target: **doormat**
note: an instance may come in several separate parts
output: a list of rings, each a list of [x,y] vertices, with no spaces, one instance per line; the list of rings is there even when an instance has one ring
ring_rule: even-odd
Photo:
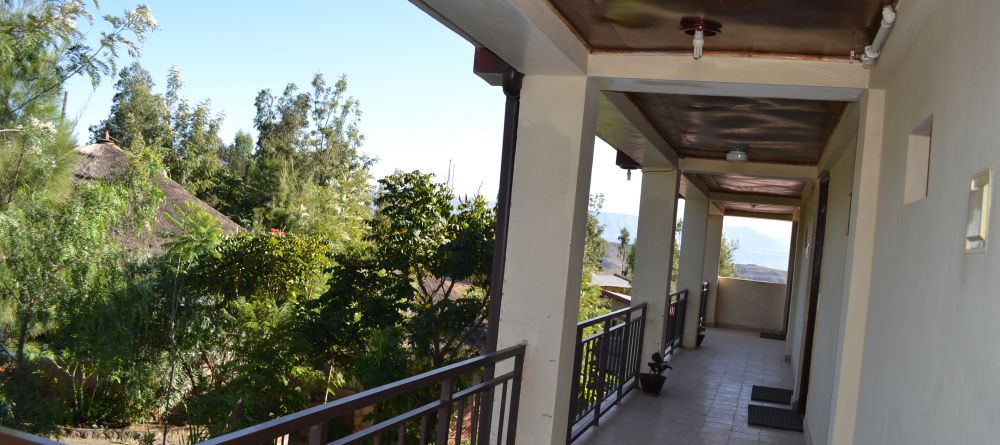
[[[765,386],[754,385],[752,389],[751,400],[755,401],[790,405],[793,392],[792,390]]]
[[[785,334],[780,333],[762,332],[760,334],[760,338],[778,340],[785,340],[786,337]]]
[[[751,425],[803,432],[803,421],[800,415],[795,410],[758,405],[748,405],[748,424]]]

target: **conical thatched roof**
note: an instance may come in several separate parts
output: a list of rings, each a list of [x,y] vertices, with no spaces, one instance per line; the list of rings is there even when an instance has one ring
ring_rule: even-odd
[[[181,185],[162,174],[158,174],[154,179],[155,184],[161,189],[164,195],[164,201],[159,209],[150,234],[143,236],[136,236],[136,234],[115,234],[119,239],[131,248],[161,253],[163,244],[167,241],[166,236],[178,229],[166,215],[177,217],[177,211],[184,203],[189,202],[197,204],[217,220],[226,234],[234,234],[243,228],[189,192]],[[79,147],[75,149],[82,157],[74,175],[81,180],[106,180],[125,172],[128,164],[128,153],[110,142],[99,141],[98,143]]]

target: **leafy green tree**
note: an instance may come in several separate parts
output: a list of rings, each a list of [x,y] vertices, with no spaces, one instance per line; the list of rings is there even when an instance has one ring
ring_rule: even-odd
[[[122,356],[107,352],[107,332],[113,331],[94,324],[100,321],[114,323],[104,317],[94,319],[90,309],[104,306],[123,290],[126,281],[119,271],[128,270],[128,259],[123,244],[112,238],[114,233],[128,234],[146,231],[162,197],[151,178],[159,168],[154,154],[147,152],[132,157],[127,173],[108,181],[76,184],[69,196],[57,199],[22,188],[8,209],[0,214],[0,306],[5,324],[3,332],[9,335],[15,352],[13,381],[7,383],[20,390],[14,392],[20,403],[15,404],[15,422],[33,429],[35,424],[28,411],[36,394],[32,395],[34,360],[44,354],[31,343],[52,334],[55,357],[49,360],[58,367],[63,363],[75,369],[67,372],[67,378],[78,386],[88,381],[87,372],[121,365]],[[100,414],[83,405],[83,401],[75,397],[71,406],[74,419],[103,419],[110,414]]]
[[[335,265],[331,270],[330,288],[311,309],[317,315],[311,331],[321,333],[320,343],[338,366],[342,366],[365,387],[386,383],[408,373],[425,371],[474,354],[476,350],[469,343],[471,336],[482,329],[485,317],[494,232],[494,214],[481,196],[456,201],[445,185],[433,182],[431,175],[398,172],[379,181],[375,215],[368,223],[367,247],[351,249],[335,256]],[[409,351],[407,366],[369,374],[370,365],[384,347],[403,348]],[[384,341],[389,345],[373,343],[374,338]]]
[[[585,270],[598,271],[602,269],[606,246],[607,244],[603,237],[604,225],[600,222],[599,217],[600,211],[603,206],[604,198],[602,194],[590,196],[588,209],[584,257],[584,266]]]
[[[169,169],[170,176],[197,195],[203,196],[205,191],[213,188],[216,175],[221,166],[220,153],[223,143],[218,134],[222,123],[222,116],[213,113],[208,100],[193,105],[181,95],[180,91],[183,85],[179,69],[174,65],[169,72],[167,84],[166,103],[170,110],[170,117],[174,138],[172,146],[164,160]]]
[[[739,274],[735,264],[734,255],[740,246],[738,240],[731,240],[723,236],[721,244],[719,270],[719,277],[729,277],[738,278]]]
[[[260,91],[255,102],[257,111],[254,124],[258,132],[256,160],[248,174],[246,190],[251,196],[238,216],[242,220],[255,222],[264,227],[276,227],[284,230],[326,235],[337,247],[361,239],[370,210],[369,168],[374,161],[359,152],[363,138],[357,126],[360,115],[359,103],[346,95],[347,83],[343,76],[331,87],[320,73],[313,78],[310,92],[300,92],[294,84],[289,84],[279,97],[268,90]]]
[[[168,72],[166,94],[162,95],[152,92],[155,85],[149,72],[136,62],[121,71],[109,117],[104,121],[90,128],[95,139],[101,138],[106,130],[123,149],[131,150],[141,147],[154,147],[161,155],[170,177],[198,196],[204,196],[215,187],[216,177],[222,165],[220,155],[223,145],[218,133],[222,123],[222,116],[213,113],[207,100],[193,105],[180,93],[183,85],[179,69],[175,66]]]
[[[329,244],[321,237],[295,235],[275,231],[268,233],[241,234],[224,240],[216,248],[200,253],[187,271],[177,323],[178,331],[177,339],[181,382],[173,382],[174,387],[189,388],[184,398],[188,420],[198,425],[205,425],[213,435],[261,422],[308,406],[311,394],[326,394],[332,385],[327,372],[315,366],[312,360],[312,335],[302,326],[304,304],[314,299],[326,289],[326,269],[330,267]]]
[[[118,72],[118,80],[115,86],[117,92],[113,98],[109,118],[90,128],[93,139],[101,139],[106,130],[117,144],[125,150],[144,147],[150,147],[156,150],[165,161],[169,158],[174,139],[170,110],[164,96],[152,92],[155,85],[150,72],[136,62]]]
[[[123,50],[133,57],[137,56],[149,32],[156,28],[156,21],[148,7],[141,5],[118,16],[108,15],[103,17],[109,29],[93,36],[85,25],[93,25],[93,17],[82,0],[7,0],[0,3],[0,103],[0,129],[25,122],[31,117],[39,118],[50,114],[66,81],[76,75],[87,75],[95,88],[104,77],[116,72],[117,57]]]
[[[618,248],[618,257],[622,262],[622,273],[627,276],[630,272],[628,257],[630,249],[630,232],[627,227],[622,227],[618,239],[619,243]]]

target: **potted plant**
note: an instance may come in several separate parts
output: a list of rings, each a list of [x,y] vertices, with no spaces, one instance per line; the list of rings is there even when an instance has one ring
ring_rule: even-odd
[[[658,353],[652,354],[652,361],[648,363],[650,369],[650,373],[640,373],[640,386],[645,394],[654,395],[659,394],[667,378],[661,374],[667,369],[673,369],[665,363],[663,357]]]

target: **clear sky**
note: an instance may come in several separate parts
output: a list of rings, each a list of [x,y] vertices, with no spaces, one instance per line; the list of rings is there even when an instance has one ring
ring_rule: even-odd
[[[224,113],[223,137],[228,143],[239,129],[252,131],[253,101],[258,91],[267,87],[279,93],[290,82],[306,88],[314,73],[320,72],[332,80],[344,73],[348,77],[348,93],[361,101],[361,127],[365,137],[364,152],[379,159],[372,172],[377,179],[398,169],[434,172],[442,179],[447,175],[449,161],[455,165],[454,188],[458,194],[480,193],[493,201],[497,191],[504,98],[499,88],[490,86],[472,73],[473,46],[404,0],[326,1],[220,1],[146,0],[161,28],[150,35],[139,61],[157,78],[160,93],[170,66],[178,65],[184,80],[183,94],[191,101],[211,100],[213,110]],[[634,171],[631,182],[614,164],[615,151],[598,139],[596,143],[591,192],[605,194],[604,212],[637,215],[642,173]],[[86,138],[86,128],[107,117],[114,91],[112,78],[94,90],[86,79],[76,78],[69,86],[68,114],[77,119],[81,142]],[[102,0],[102,13],[119,13],[138,1]],[[726,223],[744,225],[764,231],[779,232],[767,221],[730,222]]]

